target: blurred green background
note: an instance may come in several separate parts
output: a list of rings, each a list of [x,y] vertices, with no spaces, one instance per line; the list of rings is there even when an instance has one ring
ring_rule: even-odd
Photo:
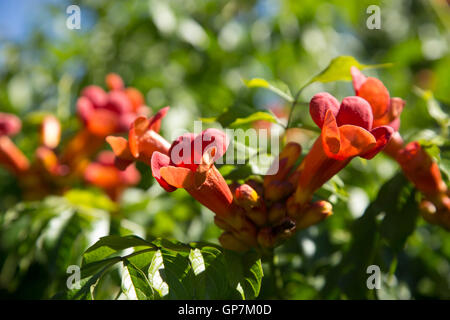
[[[62,121],[65,141],[79,126],[75,113],[75,102],[82,88],[90,84],[104,85],[104,76],[111,71],[120,74],[127,85],[136,87],[145,95],[146,103],[155,111],[167,105],[172,109],[162,123],[162,134],[170,140],[177,129],[191,129],[196,118],[218,116],[227,108],[250,107],[261,110],[285,103],[268,90],[246,88],[241,79],[260,78],[283,81],[294,92],[327,66],[333,57],[350,54],[363,64],[394,63],[390,68],[368,70],[365,74],[379,77],[393,95],[406,100],[400,131],[406,140],[431,139],[439,134],[439,126],[429,114],[425,100],[415,93],[414,87],[432,91],[444,110],[448,112],[450,103],[450,7],[444,0],[359,1],[283,0],[233,1],[211,0],[142,0],[120,1],[93,0],[89,1],[0,1],[0,111],[17,114],[23,120],[23,131],[14,141],[30,157],[37,145],[36,114],[43,111],[53,113]],[[111,204],[93,204],[88,194],[72,194],[72,198],[49,198],[44,206],[58,212],[47,216],[65,221],[60,212],[82,212],[75,224],[54,223],[52,239],[38,217],[9,221],[9,216],[26,215],[33,205],[14,206],[20,199],[15,178],[0,169],[0,208],[2,212],[3,240],[0,258],[0,298],[49,298],[65,287],[65,266],[79,262],[81,251],[107,233],[136,234],[146,237],[172,237],[181,241],[207,240],[216,243],[220,230],[212,224],[213,214],[193,200],[182,190],[167,195],[153,181],[149,168],[138,166],[142,174],[141,185],[126,191],[118,214],[110,220]],[[356,283],[355,279],[366,278],[364,252],[369,251],[373,242],[365,239],[356,250],[354,243],[364,238],[355,228],[355,219],[360,218],[370,202],[375,200],[381,185],[393,177],[398,169],[395,163],[382,154],[368,163],[356,158],[340,175],[346,186],[337,186],[341,193],[323,187],[318,195],[334,203],[334,215],[324,223],[301,232],[278,250],[278,263],[283,292],[278,293],[268,271],[264,278],[260,298],[313,299],[373,298],[375,293],[365,290],[365,282]],[[450,237],[448,233],[419,219],[418,226],[408,239],[404,250],[395,250],[380,241],[373,255],[385,276],[383,288],[375,294],[380,299],[450,298]],[[313,83],[302,92],[299,100],[306,102],[317,92],[328,91],[339,99],[354,94],[351,82]],[[71,30],[66,27],[66,7],[75,3],[81,7],[81,30]],[[369,30],[366,25],[368,5],[379,5],[381,12],[381,29]],[[100,297],[110,297],[117,282],[112,275],[105,283]],[[395,190],[409,185],[398,176],[388,187]],[[294,116],[307,122],[308,110],[299,106]],[[388,200],[377,201],[387,206],[396,204],[395,194],[387,192]],[[371,233],[370,223],[376,223],[379,219],[369,220],[367,233]]]

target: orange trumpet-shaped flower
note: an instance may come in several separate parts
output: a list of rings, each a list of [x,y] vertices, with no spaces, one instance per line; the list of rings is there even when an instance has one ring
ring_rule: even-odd
[[[84,180],[88,183],[98,187],[104,190],[112,200],[117,201],[125,188],[135,185],[140,181],[140,175],[134,165],[128,166],[125,170],[121,171],[115,167],[114,162],[115,155],[111,152],[107,151],[103,151],[98,156],[96,162],[89,163],[84,172]]]
[[[225,217],[232,213],[233,196],[225,180],[214,165],[214,162],[224,154],[228,145],[228,141],[224,133],[216,129],[208,129],[197,135],[191,134],[186,134],[175,140],[170,149],[169,156],[157,151],[153,153],[151,161],[152,174],[164,189],[168,191],[173,191],[177,188],[183,188],[192,195],[195,199],[214,212],[220,217]]]
[[[128,142],[124,137],[109,136],[105,139],[110,145],[116,157],[114,162],[119,169],[124,169],[129,165],[136,160],[142,161],[150,166],[151,162],[152,154],[157,151],[164,154],[168,153],[171,144],[158,134],[161,124],[162,119],[167,113],[170,107],[165,107],[158,111],[155,115],[148,119],[144,117],[139,117],[131,124],[131,128],[129,129]]]
[[[400,115],[406,102],[400,98],[395,97],[391,98],[389,92],[382,82],[376,78],[364,76],[359,69],[355,67],[351,67],[351,73],[353,81],[353,86],[357,96],[361,97],[368,101],[372,109],[373,117],[373,126],[376,127],[384,125],[388,125],[396,131],[398,131],[400,124]]]
[[[421,147],[419,143],[414,141],[410,143],[398,153],[397,160],[401,167],[406,177],[427,197],[431,199],[446,193],[448,188],[442,178],[438,165],[432,159]]]
[[[0,136],[0,164],[4,166],[8,170],[15,174],[19,175],[27,171],[30,165],[28,160],[22,152],[17,147],[11,140],[8,136]]]
[[[310,103],[310,113],[314,121],[322,130],[321,134],[299,167],[300,175],[295,196],[295,201],[300,207],[309,202],[314,192],[333,176],[347,165],[354,157],[359,156],[370,159],[383,149],[388,142],[394,130],[388,126],[373,127],[373,116],[371,107],[367,101],[359,97],[345,97],[340,105],[334,97],[327,93],[319,93],[314,96]]]
[[[420,208],[423,216],[428,222],[440,225],[450,231],[450,192],[446,184],[443,180],[438,166],[426,152],[422,148],[418,142],[411,142],[398,152],[396,160],[400,165],[406,177],[414,184],[416,188],[424,194],[425,198],[421,203]]]
[[[20,131],[21,127],[21,123],[20,119],[16,116],[12,114],[0,113],[0,164],[4,167],[9,171],[15,174],[20,174],[28,170],[29,166],[29,161],[21,151],[17,147],[14,143],[8,136],[14,136]]]

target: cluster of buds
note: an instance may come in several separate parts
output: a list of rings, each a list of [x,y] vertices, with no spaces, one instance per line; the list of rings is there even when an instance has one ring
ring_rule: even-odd
[[[25,199],[39,199],[49,194],[59,194],[65,191],[76,181],[83,177],[86,182],[104,189],[111,198],[116,200],[125,186],[134,185],[139,181],[139,175],[134,166],[125,174],[113,166],[109,166],[108,158],[114,160],[114,155],[101,154],[95,163],[90,164],[91,158],[102,148],[106,136],[126,131],[134,120],[141,115],[148,115],[149,109],[144,103],[144,99],[141,93],[135,88],[125,88],[122,79],[116,74],[111,73],[106,76],[106,82],[110,92],[105,92],[101,87],[92,85],[85,88],[77,102],[77,110],[83,126],[65,145],[63,149],[57,153],[61,135],[61,126],[59,120],[51,114],[44,117],[40,127],[40,146],[35,150],[34,159],[31,163],[9,137],[20,131],[21,125],[20,119],[15,116],[7,114],[0,114],[0,164],[8,170],[17,176]],[[116,182],[113,177],[120,177]]]

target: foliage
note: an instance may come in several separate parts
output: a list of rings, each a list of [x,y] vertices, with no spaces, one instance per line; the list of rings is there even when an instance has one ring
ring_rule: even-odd
[[[439,165],[447,185],[450,177],[449,111],[450,97],[449,69],[448,12],[437,8],[437,1],[374,1],[382,7],[383,22],[381,30],[369,30],[365,27],[366,9],[373,1],[258,1],[198,1],[175,0],[89,1],[79,2],[85,18],[81,30],[68,30],[64,25],[66,3],[46,5],[40,16],[62,21],[57,32],[47,26],[37,26],[26,40],[2,39],[0,50],[0,111],[14,113],[23,120],[23,131],[13,140],[29,157],[38,144],[38,125],[45,114],[56,114],[65,129],[62,139],[64,145],[81,125],[75,115],[75,102],[84,87],[91,84],[102,85],[106,73],[117,72],[130,85],[142,91],[153,113],[169,104],[172,110],[162,124],[162,134],[171,138],[180,128],[191,130],[193,121],[201,118],[206,126],[247,129],[257,123],[266,125],[283,140],[287,129],[300,130],[304,141],[302,157],[307,153],[318,132],[307,111],[309,101],[316,92],[329,91],[339,98],[353,94],[349,66],[357,66],[367,74],[383,80],[393,96],[403,97],[407,102],[402,115],[400,132],[407,141],[417,140]],[[423,221],[417,208],[423,196],[403,177],[397,163],[381,153],[370,162],[357,158],[314,195],[333,204],[333,215],[322,223],[301,231],[274,251],[273,256],[258,256],[256,252],[240,254],[223,249],[218,243],[219,229],[213,222],[213,214],[196,202],[183,190],[165,194],[155,182],[148,167],[138,164],[142,179],[138,187],[127,189],[119,202],[113,202],[101,191],[79,183],[66,193],[31,202],[22,200],[18,181],[0,168],[0,298],[120,299],[450,299],[450,239],[448,231]],[[223,165],[219,169],[227,181],[260,180],[261,167],[252,160],[259,151],[236,143],[238,148],[248,149],[249,155],[243,165]],[[369,265],[379,265],[382,272],[382,290],[369,290],[366,285]],[[70,265],[81,266],[80,289],[67,290],[68,269]]]

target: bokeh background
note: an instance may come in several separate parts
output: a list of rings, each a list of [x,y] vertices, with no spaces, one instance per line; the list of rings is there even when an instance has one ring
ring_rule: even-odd
[[[168,137],[179,128],[192,129],[194,119],[219,116],[226,108],[275,109],[286,116],[290,109],[278,96],[266,90],[247,88],[241,79],[260,78],[283,81],[294,92],[327,66],[333,57],[349,54],[364,64],[393,63],[393,67],[367,70],[366,74],[380,77],[392,95],[407,100],[400,131],[406,140],[432,139],[440,129],[417,88],[432,91],[444,111],[448,112],[450,103],[450,8],[445,0],[354,1],[290,0],[226,1],[216,0],[46,1],[2,1],[0,5],[0,111],[17,114],[23,120],[23,131],[13,140],[30,158],[38,142],[36,118],[43,112],[50,112],[59,118],[64,127],[63,142],[80,127],[74,105],[83,87],[93,83],[105,87],[104,78],[109,71],[120,74],[127,85],[139,88],[153,112],[169,104],[172,108],[162,124],[162,134]],[[366,278],[364,253],[372,248],[354,228],[369,204],[375,200],[381,185],[396,175],[397,165],[382,154],[368,163],[356,158],[339,176],[340,180],[323,188],[319,195],[335,204],[334,216],[323,223],[301,232],[278,250],[278,264],[283,290],[278,293],[268,271],[259,298],[310,299],[318,298],[331,299],[363,298],[398,299],[450,298],[450,235],[441,228],[427,224],[419,218],[417,227],[408,238],[404,250],[393,250],[380,240],[373,254],[384,275],[383,286],[376,294],[353,280]],[[8,214],[26,215],[34,206],[22,202],[15,177],[0,168],[0,209],[3,223],[0,257],[0,298],[50,298],[65,287],[66,265],[79,263],[81,252],[101,236],[109,233],[136,234],[145,237],[170,237],[183,241],[205,240],[217,243],[220,230],[212,224],[213,214],[194,201],[182,190],[167,195],[154,181],[148,167],[137,165],[143,177],[137,187],[126,190],[117,210],[98,190],[86,193],[89,188],[82,184],[68,197],[72,204],[82,205],[83,215],[68,223],[63,213],[75,209],[57,197],[42,200],[40,206],[53,213],[53,224],[49,228],[37,217],[8,221]],[[324,84],[314,83],[301,92],[300,101],[307,102],[315,93],[326,90],[340,99],[354,93],[350,82],[341,81]],[[81,30],[71,30],[66,27],[66,7],[75,3],[81,7]],[[366,25],[368,5],[379,5],[381,12],[381,29],[369,30]],[[112,275],[103,280],[99,297],[113,298],[118,280]],[[395,207],[397,199],[391,200],[388,191],[378,204]],[[307,108],[298,107],[294,119],[308,118]],[[373,230],[366,223],[364,231],[370,234]],[[361,241],[359,248],[355,249],[355,241]]]

